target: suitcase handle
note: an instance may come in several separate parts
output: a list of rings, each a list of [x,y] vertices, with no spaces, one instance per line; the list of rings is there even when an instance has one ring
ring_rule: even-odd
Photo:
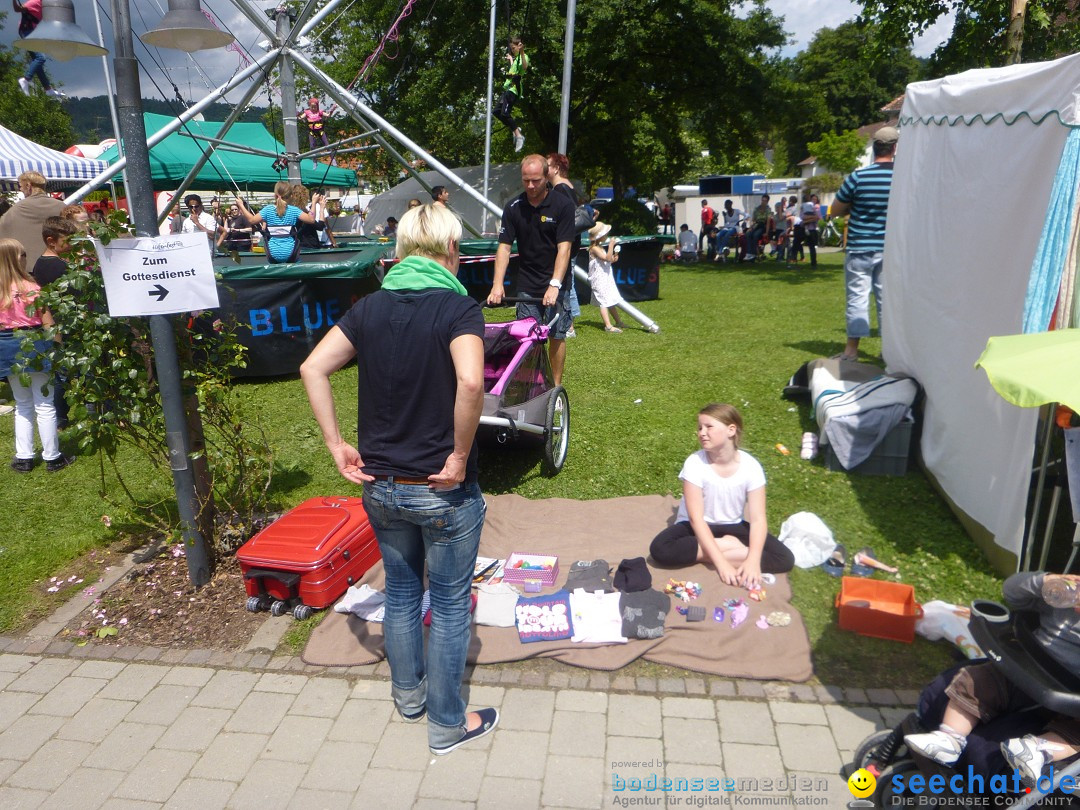
[[[294,589],[300,580],[300,574],[293,572],[286,572],[269,569],[252,568],[247,570],[244,574],[244,579],[256,579],[269,578],[279,581],[291,590]]]

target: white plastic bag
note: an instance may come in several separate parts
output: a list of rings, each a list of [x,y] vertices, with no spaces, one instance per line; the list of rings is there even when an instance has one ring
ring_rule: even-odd
[[[971,660],[985,656],[969,632],[970,608],[935,600],[922,605],[923,615],[916,623],[915,631],[920,635],[931,640],[945,639],[953,643]]]
[[[832,532],[816,514],[809,512],[800,512],[792,515],[782,524],[779,540],[791,550],[794,556],[795,565],[801,568],[811,568],[821,565],[837,547]]]

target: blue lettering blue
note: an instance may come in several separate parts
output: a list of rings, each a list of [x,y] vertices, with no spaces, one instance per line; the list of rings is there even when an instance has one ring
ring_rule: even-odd
[[[281,324],[281,328],[284,333],[301,331],[301,326],[290,326],[287,317],[287,308],[284,306],[280,306],[279,309]]]
[[[949,781],[950,788],[955,795],[963,794],[964,786],[963,776],[958,773],[953,775]]]
[[[904,794],[906,788],[902,774],[897,774],[892,777],[893,792],[898,795]]]
[[[936,795],[944,792],[945,782],[945,777],[939,774],[936,774],[931,776],[928,782],[930,792]]]
[[[913,794],[918,795],[923,793],[925,788],[925,778],[920,774],[915,774],[910,777],[908,784],[910,790]]]
[[[1071,775],[1066,775],[1061,777],[1059,784],[1059,790],[1065,793],[1073,793],[1076,787],[1076,777]]]
[[[309,304],[303,303],[304,325],[307,330],[314,331],[321,327],[323,320],[322,304],[316,301],[314,305],[316,316],[313,323],[310,314]]]
[[[632,791],[639,792],[641,789],[641,783],[639,779],[635,778],[632,778],[628,780],[627,779],[628,789]]]
[[[325,303],[326,323],[328,327],[333,325],[336,321],[339,313],[338,307],[339,301],[335,299],[334,300],[330,300]]]
[[[612,774],[612,791],[624,791],[626,788],[626,784],[624,780],[620,778],[617,774]]]
[[[722,789],[727,792],[730,792],[734,790],[735,784],[734,779],[728,778],[724,778]]]
[[[973,766],[969,764],[967,771],[967,785],[969,794],[983,794],[985,788],[984,777],[980,774],[975,773]]]
[[[249,311],[249,321],[253,336],[264,336],[273,333],[273,326],[270,319],[270,311],[263,309],[253,309]]]

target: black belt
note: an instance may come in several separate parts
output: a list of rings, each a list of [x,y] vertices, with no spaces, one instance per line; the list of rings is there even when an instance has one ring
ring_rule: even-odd
[[[400,484],[411,485],[423,485],[428,486],[433,483],[426,478],[416,478],[392,475],[374,475],[375,481],[381,481]]]

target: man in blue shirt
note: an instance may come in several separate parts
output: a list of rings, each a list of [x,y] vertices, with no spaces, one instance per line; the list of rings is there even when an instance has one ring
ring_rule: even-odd
[[[845,179],[830,209],[832,216],[850,215],[847,228],[847,251],[845,262],[847,342],[841,359],[857,360],[860,339],[870,335],[869,297],[872,291],[875,299],[879,329],[881,325],[883,251],[887,210],[893,173],[894,158],[898,139],[898,130],[890,125],[879,129],[873,136],[874,163],[852,173]]]

